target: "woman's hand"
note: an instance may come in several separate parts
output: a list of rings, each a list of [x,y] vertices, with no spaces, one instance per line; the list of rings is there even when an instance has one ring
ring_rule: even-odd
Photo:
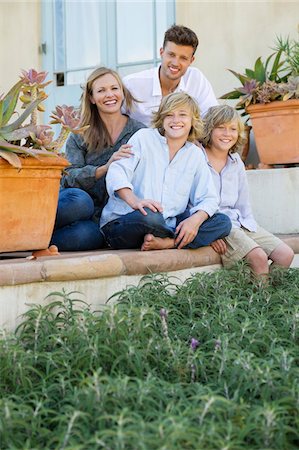
[[[226,253],[227,247],[225,241],[222,239],[218,239],[210,244],[214,251],[221,255]]]
[[[95,176],[96,180],[97,180],[105,176],[111,163],[120,159],[124,157],[128,158],[133,155],[133,153],[131,149],[132,146],[128,144],[125,144],[120,147],[118,151],[114,152],[106,164],[98,167],[97,168],[95,172]]]
[[[111,163],[125,157],[126,158],[128,158],[133,155],[133,153],[131,149],[132,147],[133,146],[129,144],[125,144],[121,146],[118,151],[114,152],[106,164],[107,169],[107,171]]]

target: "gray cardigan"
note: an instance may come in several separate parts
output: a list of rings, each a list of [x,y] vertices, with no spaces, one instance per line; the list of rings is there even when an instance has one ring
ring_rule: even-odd
[[[78,135],[72,133],[68,139],[66,145],[66,157],[71,164],[62,178],[61,183],[62,188],[76,187],[85,190],[93,199],[95,206],[95,213],[94,220],[98,220],[101,212],[107,201],[108,197],[105,182],[105,176],[96,181],[95,176],[96,168],[106,164],[114,152],[116,152],[123,144],[127,143],[133,134],[140,129],[145,127],[145,125],[133,119],[129,118],[127,123],[114,145],[105,148],[101,151],[88,151],[82,136]]]

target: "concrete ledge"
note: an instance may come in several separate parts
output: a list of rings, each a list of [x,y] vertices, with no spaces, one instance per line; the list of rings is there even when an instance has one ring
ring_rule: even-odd
[[[188,268],[201,267],[216,264],[221,264],[221,260],[218,254],[210,247],[204,247],[196,250],[165,250],[145,252],[137,251],[124,251],[118,253],[123,262],[126,269],[126,274],[129,275],[154,273],[175,271]]]
[[[276,235],[292,248],[295,254],[299,254],[299,234],[297,235],[278,235],[278,234]]]
[[[87,256],[82,256],[77,254],[73,257],[69,256],[47,257],[40,258],[33,260],[24,259],[20,260],[6,260],[0,262],[0,286],[9,285],[27,284],[33,282],[56,281],[61,281],[83,279],[94,279],[94,278],[115,276],[125,273],[125,268],[123,263],[117,254],[95,254]]]
[[[195,273],[204,272],[212,272],[221,268],[220,257],[210,246],[194,250],[167,250],[144,252],[134,250],[112,251],[108,249],[91,252],[84,252],[65,253],[58,256],[38,258],[34,260],[21,258],[15,259],[5,259],[0,262],[0,329],[13,330],[22,321],[22,315],[34,304],[45,305],[53,300],[50,294],[54,292],[61,292],[62,290],[82,293],[82,299],[89,303],[93,311],[101,309],[112,295],[131,285],[136,286],[145,274],[166,272],[168,276],[175,277],[176,282],[180,283]],[[292,267],[299,267],[299,235],[294,236],[281,236],[293,249],[297,253]]]
[[[112,250],[108,249],[90,252],[77,252],[63,253],[59,256],[45,257],[34,259],[8,259],[0,261],[0,286],[9,286],[40,282],[51,282],[94,279],[125,275],[142,275],[163,272],[172,272],[199,267],[221,265],[220,256],[209,246],[194,250],[164,250],[144,252],[137,250]],[[294,249],[295,254],[299,254],[299,235],[280,235],[279,237]]]
[[[124,251],[101,250],[90,252],[84,252],[64,253],[59,256],[45,257],[34,259],[13,259],[0,261],[0,286],[24,284],[49,281],[60,281],[83,280],[102,278],[124,275],[142,275],[150,273],[165,272],[180,270],[195,267],[201,267],[216,264],[221,264],[220,256],[215,253],[211,247],[205,247],[195,250],[166,250],[146,252],[142,252],[138,250]]]

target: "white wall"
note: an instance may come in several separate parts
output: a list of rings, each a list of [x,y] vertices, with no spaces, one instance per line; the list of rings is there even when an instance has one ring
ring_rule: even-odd
[[[240,85],[238,80],[225,69],[229,68],[243,73],[244,68],[252,68],[256,59],[260,56],[265,57],[271,54],[271,48],[274,46],[276,35],[298,37],[299,17],[299,1],[263,1],[259,0],[253,1],[238,0],[234,1],[205,1],[199,0],[193,1],[177,0],[176,23],[190,27],[198,35],[200,42],[194,65],[202,70],[212,84],[217,97]]]
[[[31,68],[40,69],[40,57],[39,53],[40,35],[40,0],[30,1],[26,0],[10,1],[6,1],[0,0],[0,27],[1,31],[0,50],[1,71],[0,72],[0,94],[5,92],[14,84],[18,81],[22,69],[27,70]]]
[[[299,234],[299,167],[290,168],[257,170],[247,170],[247,175],[251,204],[253,213],[256,220],[260,225],[272,233],[281,234]]]
[[[259,0],[253,1],[227,1],[177,0],[176,11],[176,23],[188,26],[196,32],[200,40],[194,65],[200,68],[211,82],[218,97],[237,86],[239,82],[225,68],[229,68],[242,72],[246,66],[251,68],[258,56],[267,56],[271,51],[270,47],[274,45],[276,35],[296,37],[299,24],[299,1],[263,1]],[[6,91],[18,78],[20,70],[32,68],[41,69],[41,59],[39,51],[41,28],[41,0],[0,0],[0,24],[1,30],[0,53],[1,68],[0,77],[0,93]]]

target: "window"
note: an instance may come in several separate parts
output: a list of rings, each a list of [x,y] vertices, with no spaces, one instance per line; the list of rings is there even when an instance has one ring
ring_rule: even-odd
[[[54,28],[53,32],[54,44],[53,75],[57,86],[68,86],[82,84],[90,72],[96,67],[102,65],[110,67],[117,70],[121,76],[157,65],[159,61],[159,49],[162,44],[165,30],[175,22],[175,0],[145,0],[141,1],[117,0],[86,1],[81,0],[54,0],[53,7]]]

